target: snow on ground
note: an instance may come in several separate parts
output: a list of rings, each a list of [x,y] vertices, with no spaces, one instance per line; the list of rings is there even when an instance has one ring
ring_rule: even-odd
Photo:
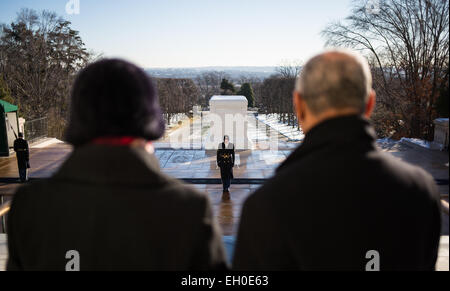
[[[303,140],[305,136],[302,131],[297,129],[297,127],[293,127],[283,123],[279,121],[276,114],[270,115],[262,114],[257,115],[257,119],[266,124],[272,128],[288,138],[292,141],[301,141]]]
[[[299,145],[296,143],[289,143],[292,142],[296,142],[303,141],[305,136],[303,132],[295,127],[290,126],[279,121],[277,114],[260,114],[255,116],[259,121],[265,124],[282,135],[288,138],[290,142],[285,143],[284,145],[293,149]],[[209,129],[205,134],[202,129],[200,120],[194,120],[194,130],[190,132],[189,127],[182,127],[173,131],[169,134],[169,138],[175,138],[176,139],[175,143],[179,142],[176,137],[182,135],[184,139],[179,146],[188,148],[192,146],[196,147],[200,147],[205,144],[209,136]],[[390,148],[398,144],[413,144],[426,149],[435,149],[432,143],[424,140],[412,138],[403,138],[399,141],[388,138],[377,139],[377,144],[382,148]],[[267,131],[263,128],[255,126],[256,122],[250,122],[248,126],[248,135],[249,139],[252,143],[256,141],[261,142],[270,142],[271,138],[267,135]],[[59,141],[47,141],[42,145],[36,147],[44,147],[48,145]],[[207,118],[206,117],[203,124],[207,124]]]
[[[64,142],[55,138],[51,138],[38,143],[31,146],[31,148],[43,148],[56,144],[64,143]]]
[[[425,149],[432,150],[442,150],[441,146],[436,144],[435,143],[420,139],[414,138],[403,138],[399,140],[395,140],[388,138],[382,138],[384,139],[379,139],[377,140],[377,144],[382,148],[390,148],[398,144],[400,144],[412,146],[417,146]]]
[[[399,141],[401,142],[412,143],[419,146],[427,149],[431,149],[431,142],[419,139],[413,138],[403,138]]]
[[[266,124],[272,128],[288,138],[292,141],[302,141],[305,136],[301,130],[297,130],[297,128],[284,124],[277,119],[278,115],[276,114],[267,115],[263,114],[257,115],[257,119]],[[433,149],[433,145],[431,142],[419,139],[413,138],[403,138],[399,141],[388,138],[377,139],[377,144],[382,147],[390,147],[395,145],[399,143],[412,144],[428,149]]]
[[[381,138],[383,139],[378,139],[377,142],[378,146],[380,146],[382,148],[388,148],[393,146],[399,143],[399,141],[394,140],[390,138]]]

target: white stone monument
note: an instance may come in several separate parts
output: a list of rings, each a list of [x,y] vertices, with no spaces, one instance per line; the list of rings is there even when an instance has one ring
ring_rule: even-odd
[[[216,149],[223,140],[224,135],[228,135],[230,138],[230,142],[234,143],[235,147],[239,150],[251,148],[251,142],[248,137],[248,121],[247,117],[248,105],[248,99],[244,96],[213,96],[210,100],[210,110],[208,118],[211,125],[210,132],[206,146],[207,149]]]

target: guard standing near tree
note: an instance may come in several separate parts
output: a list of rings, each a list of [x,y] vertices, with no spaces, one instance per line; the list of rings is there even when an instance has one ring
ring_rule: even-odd
[[[26,182],[27,180],[27,169],[30,168],[29,159],[29,147],[28,143],[23,137],[23,133],[18,133],[18,137],[14,142],[14,150],[16,154],[18,165],[20,180],[22,182]]]

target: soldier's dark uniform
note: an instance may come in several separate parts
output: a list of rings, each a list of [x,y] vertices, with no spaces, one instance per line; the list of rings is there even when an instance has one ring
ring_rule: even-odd
[[[27,180],[27,170],[29,167],[29,148],[28,143],[26,140],[19,136],[20,137],[16,139],[14,143],[14,150],[16,153],[17,159],[20,178],[21,181],[24,182]]]
[[[227,192],[231,184],[231,179],[234,179],[233,173],[233,169],[235,161],[235,155],[234,146],[232,143],[228,143],[226,146],[225,143],[221,143],[217,152],[217,163],[220,168],[221,175],[221,179],[223,184],[223,190]]]

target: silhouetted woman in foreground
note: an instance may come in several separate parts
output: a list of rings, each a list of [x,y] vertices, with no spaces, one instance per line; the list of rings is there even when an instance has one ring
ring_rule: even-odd
[[[74,146],[74,151],[54,176],[19,189],[14,199],[9,217],[9,255],[7,270],[156,270],[210,270],[223,269],[225,262],[220,233],[213,217],[208,196],[162,173],[151,142],[161,137],[165,128],[154,85],[144,71],[132,64],[119,60],[103,60],[89,66],[79,74],[72,91],[71,114],[66,140]],[[70,261],[78,255],[81,260]]]

